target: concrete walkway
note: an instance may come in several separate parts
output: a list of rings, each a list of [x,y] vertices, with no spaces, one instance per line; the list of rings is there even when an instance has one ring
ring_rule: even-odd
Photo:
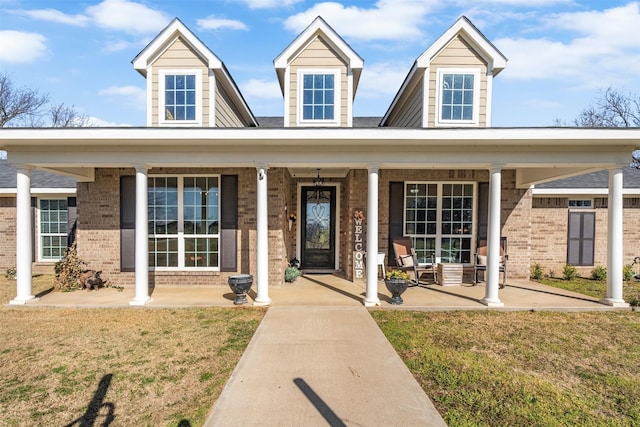
[[[206,422],[206,426],[395,426],[441,426],[446,425],[427,396],[418,384],[364,307],[324,307],[276,306],[269,309]]]

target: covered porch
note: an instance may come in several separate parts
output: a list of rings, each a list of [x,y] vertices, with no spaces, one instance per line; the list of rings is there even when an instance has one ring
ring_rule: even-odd
[[[486,209],[487,268],[486,285],[472,288],[484,293],[475,299],[488,307],[501,307],[505,305],[499,286],[500,239],[504,232],[505,217],[511,213],[505,206],[516,192],[524,195],[533,184],[602,169],[609,170],[607,248],[608,291],[603,303],[614,306],[626,306],[622,293],[623,241],[622,218],[622,169],[628,166],[629,156],[638,143],[636,131],[618,129],[296,129],[294,133],[276,129],[147,129],[110,129],[108,133],[93,129],[7,130],[4,146],[8,151],[10,161],[17,166],[17,295],[12,304],[22,304],[33,298],[31,287],[31,262],[30,170],[36,168],[75,177],[81,182],[90,183],[95,180],[99,169],[135,170],[135,292],[130,305],[152,304],[150,281],[147,186],[151,170],[173,168],[244,168],[245,177],[254,176],[250,191],[255,193],[255,200],[250,200],[255,228],[246,230],[250,235],[248,271],[255,276],[256,305],[273,304],[273,279],[281,275],[281,268],[270,259],[274,211],[283,208],[272,203],[274,187],[270,187],[270,177],[277,171],[305,168],[311,171],[326,168],[343,168],[365,172],[360,186],[349,190],[359,195],[366,217],[364,228],[367,254],[378,254],[385,244],[380,229],[389,223],[383,222],[381,177],[388,171],[430,171],[449,172],[481,171],[486,177],[488,189],[486,200],[479,201]],[[377,264],[368,262],[365,273],[364,297],[360,302],[367,306],[382,305]],[[520,280],[529,276],[528,237],[519,238]],[[351,268],[350,251],[343,250],[343,272]],[[505,190],[503,179],[507,171],[514,182]],[[348,208],[341,215],[352,215]]]

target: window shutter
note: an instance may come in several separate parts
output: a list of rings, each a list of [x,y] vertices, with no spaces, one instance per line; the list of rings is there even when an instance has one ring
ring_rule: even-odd
[[[595,221],[595,212],[569,212],[568,225],[567,254],[567,263],[571,265],[584,266],[590,266],[594,264]]]
[[[389,187],[389,232],[388,253],[387,258],[389,264],[393,266],[392,261],[396,258],[393,250],[393,241],[404,236],[403,224],[404,194],[404,182],[390,182]]]
[[[68,236],[67,247],[71,246],[75,240],[76,225],[77,215],[77,201],[76,197],[67,197],[67,232]]]
[[[477,206],[478,212],[478,229],[477,234],[478,236],[478,240],[487,240],[488,218],[489,196],[489,182],[479,182],[478,185],[478,202]]]
[[[135,176],[122,176],[120,180],[120,249],[121,272],[131,272],[135,271],[135,217],[136,195],[136,181]]]
[[[36,262],[36,251],[38,247],[37,242],[36,230],[37,210],[37,198],[31,196],[31,236],[32,262]]]
[[[220,270],[224,272],[233,272],[237,271],[237,240],[238,218],[238,175],[221,175],[221,204],[220,251],[221,261]]]

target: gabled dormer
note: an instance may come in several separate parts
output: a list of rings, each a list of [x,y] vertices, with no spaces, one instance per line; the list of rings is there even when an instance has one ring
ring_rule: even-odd
[[[495,76],[505,68],[507,60],[464,15],[425,51],[415,62],[382,121],[381,126],[406,127],[491,127],[492,81]]]
[[[135,69],[147,79],[147,126],[155,127],[159,126],[174,127],[178,126],[193,127],[239,127],[256,126],[257,122],[228,71],[220,59],[195,36],[177,17],[137,55],[132,62]]]
[[[350,47],[321,17],[317,17],[274,61],[277,75],[284,98],[284,127],[323,126],[352,127],[352,106],[364,62]]]

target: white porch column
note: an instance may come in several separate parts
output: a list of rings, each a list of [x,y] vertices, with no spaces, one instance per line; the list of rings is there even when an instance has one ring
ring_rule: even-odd
[[[505,305],[499,299],[499,275],[501,220],[501,166],[494,166],[490,169],[489,190],[488,224],[487,237],[487,255],[486,284],[485,297],[481,302],[486,305],[492,307],[501,307]]]
[[[376,262],[378,251],[378,184],[379,178],[378,173],[379,171],[377,165],[370,165],[368,169],[368,191],[367,214],[367,225],[366,246],[367,250],[366,277],[366,293],[364,301],[364,306],[379,306],[380,302],[378,295],[378,267]]]
[[[608,229],[607,252],[607,297],[600,302],[605,304],[617,307],[627,307],[630,305],[624,301],[623,296],[623,185],[623,174],[621,166],[609,170],[608,207]]]
[[[149,286],[148,243],[148,186],[147,175],[148,167],[145,165],[136,165],[136,196],[135,219],[135,297],[129,304],[133,306],[140,306],[144,305],[150,301],[149,292]]]
[[[271,301],[268,294],[269,270],[268,243],[268,202],[267,167],[263,165],[257,166],[257,196],[256,219],[256,266],[257,274],[256,281],[257,295],[253,305],[268,305]]]
[[[31,196],[30,192],[31,180],[31,169],[20,166],[17,170],[16,224],[16,298],[10,301],[10,304],[18,305],[25,304],[26,302],[35,298],[32,294],[32,235],[31,212]]]

